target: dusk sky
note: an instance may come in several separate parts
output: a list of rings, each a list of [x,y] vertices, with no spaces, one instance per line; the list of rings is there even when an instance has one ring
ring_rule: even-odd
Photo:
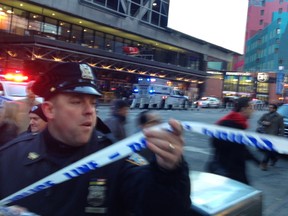
[[[248,4],[248,0],[170,0],[170,3],[168,27],[181,32],[233,51],[242,54],[244,51],[245,35],[247,16]]]

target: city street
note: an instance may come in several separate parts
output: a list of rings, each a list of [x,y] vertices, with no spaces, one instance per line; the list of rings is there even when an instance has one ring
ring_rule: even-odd
[[[269,167],[267,171],[261,171],[253,162],[248,162],[248,176],[251,182],[251,186],[263,192],[263,216],[269,216],[273,215],[282,216],[287,215],[288,209],[288,189],[287,185],[288,179],[288,161],[286,157],[282,157],[274,167]],[[185,133],[185,157],[189,164],[191,170],[204,171],[205,164],[211,154],[211,149],[209,143],[208,137],[200,134]],[[190,121],[203,122],[208,124],[212,124],[228,112],[220,109],[201,109],[200,111],[194,110],[187,110],[182,111],[178,110],[156,110],[166,122],[169,118],[175,118],[181,121]],[[137,129],[135,125],[135,119],[138,113],[142,111],[138,109],[129,110],[129,118],[127,124],[127,128],[128,134],[133,134]],[[257,126],[257,121],[265,111],[255,111],[252,118],[250,120],[250,130],[254,132]],[[98,109],[98,115],[104,120],[109,114],[109,106],[100,106]],[[256,154],[260,158],[262,158],[262,154],[259,150],[251,149],[252,152]],[[287,143],[288,145],[288,138]]]

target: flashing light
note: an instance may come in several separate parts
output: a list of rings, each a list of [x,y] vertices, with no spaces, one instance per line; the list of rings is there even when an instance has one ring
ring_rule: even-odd
[[[8,73],[4,75],[4,79],[8,81],[21,82],[27,81],[28,80],[28,76],[27,76],[20,74],[18,74]]]
[[[162,96],[162,99],[166,100],[168,97],[169,96]]]
[[[140,92],[139,91],[139,89],[134,89],[133,91],[136,93]]]
[[[156,91],[152,89],[148,91],[150,92],[148,93],[152,94]]]

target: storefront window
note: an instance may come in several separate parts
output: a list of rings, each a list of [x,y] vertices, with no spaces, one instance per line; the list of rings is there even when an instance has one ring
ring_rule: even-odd
[[[122,53],[123,52],[124,40],[124,39],[120,37],[116,37],[115,40],[115,53]]]
[[[80,45],[85,46],[91,48],[95,47],[94,46],[94,42],[95,40],[94,35],[94,31],[92,29],[84,28],[83,31],[83,43]]]
[[[11,12],[11,7],[7,7],[7,6],[0,5],[0,29],[1,31],[5,31],[9,32],[10,25],[11,21],[12,11]]]
[[[117,35],[113,35],[102,32],[98,32],[94,29],[90,29],[83,26],[73,24],[56,19],[53,19],[57,16],[47,17],[40,15],[41,11],[39,9],[38,13],[26,11],[19,9],[12,9],[11,7],[0,5],[0,30],[4,31],[8,31],[14,34],[31,36],[36,35],[55,40],[59,40],[71,43],[76,43],[83,46],[106,50],[110,52],[123,53],[123,47],[128,46],[136,49],[138,58],[144,58],[150,60],[167,63],[184,67],[188,67],[201,70],[201,55],[189,52],[178,52],[160,48],[156,45],[148,44],[142,44],[138,41],[122,38]],[[146,1],[140,0],[134,0],[131,2],[139,7],[142,6],[147,7],[147,11],[149,11],[149,21],[156,25],[159,25],[159,17],[166,16],[168,5],[166,1],[155,1],[151,8]],[[119,7],[119,0],[115,1],[110,1],[108,6],[111,10],[115,6]],[[96,3],[108,2],[108,0],[100,0]],[[165,17],[160,18],[164,19]]]
[[[114,36],[109,34],[106,34],[105,37],[105,45],[104,49],[108,51],[113,52],[114,50]]]
[[[28,21],[27,16],[28,18],[28,12],[22,10],[16,9],[13,10],[12,20],[11,29],[11,33],[13,33],[19,35],[23,35],[27,34],[28,25]]]
[[[58,21],[55,19],[50,18],[46,17],[45,18],[45,22],[43,26],[43,35],[48,38],[52,39],[56,39],[56,35],[58,34]]]
[[[244,76],[240,76],[239,79],[239,92],[253,93],[253,79],[252,77]]]
[[[180,58],[179,56],[179,60],[178,64],[183,67],[187,67],[188,65],[188,55],[185,53],[181,53],[179,54]]]
[[[82,44],[82,27],[77,25],[72,25],[71,38],[71,42],[73,43]]]
[[[104,49],[104,33],[100,32],[96,32],[95,35],[95,41],[94,48]]]
[[[268,83],[264,83],[258,82],[257,85],[257,93],[263,93],[268,94],[268,91],[269,87]]]
[[[58,33],[58,40],[69,42],[70,41],[71,29],[71,25],[70,23],[66,23],[66,22],[61,21],[59,22]]]
[[[43,16],[37,14],[31,13],[29,15],[28,26],[28,30],[26,34],[29,35],[41,35],[43,24]]]
[[[224,85],[224,89],[222,90],[226,91],[230,91],[237,92],[238,80],[238,76],[225,76]]]

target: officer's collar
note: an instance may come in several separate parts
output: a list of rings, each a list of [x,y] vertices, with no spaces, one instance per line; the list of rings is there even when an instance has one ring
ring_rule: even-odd
[[[77,151],[79,151],[79,149],[83,148],[83,146],[77,147],[68,145],[54,138],[50,133],[48,129],[46,129],[43,133],[46,147],[47,151],[47,152],[52,154],[64,156],[64,155],[68,154],[68,155]]]

